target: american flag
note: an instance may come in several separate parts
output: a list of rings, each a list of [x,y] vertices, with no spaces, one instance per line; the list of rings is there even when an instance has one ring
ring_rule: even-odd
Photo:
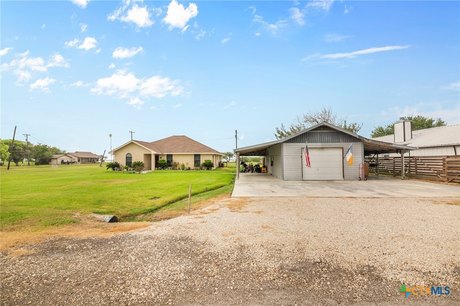
[[[304,154],[305,154],[305,158],[306,166],[310,168],[311,167],[310,156],[308,146],[307,144],[305,147]]]

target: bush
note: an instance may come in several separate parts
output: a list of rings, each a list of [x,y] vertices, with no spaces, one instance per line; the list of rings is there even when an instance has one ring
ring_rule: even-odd
[[[172,169],[177,170],[179,170],[180,164],[177,162],[173,162],[172,165]]]
[[[140,161],[135,161],[132,163],[132,167],[136,172],[140,173],[144,168],[144,162]]]
[[[106,164],[106,168],[107,170],[110,169],[113,171],[120,171],[121,169],[121,167],[119,163],[117,162],[110,162]]]
[[[186,167],[184,163],[183,162],[180,166],[181,171],[182,170],[186,170]]]
[[[210,160],[206,160],[202,163],[202,167],[203,167],[207,170],[209,170],[213,168],[214,166],[213,162]]]
[[[159,169],[166,169],[168,165],[167,166],[167,161],[163,159],[164,160],[159,160],[158,163],[158,165],[157,165]]]

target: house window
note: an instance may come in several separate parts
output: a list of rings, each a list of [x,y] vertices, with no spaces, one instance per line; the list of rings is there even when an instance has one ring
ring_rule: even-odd
[[[201,161],[201,159],[200,154],[194,154],[194,167],[200,167]]]
[[[126,166],[131,167],[132,165],[132,157],[131,153],[127,153],[126,156]]]
[[[171,154],[167,154],[166,159],[167,157],[167,163],[168,167],[171,167],[173,162],[173,155]]]

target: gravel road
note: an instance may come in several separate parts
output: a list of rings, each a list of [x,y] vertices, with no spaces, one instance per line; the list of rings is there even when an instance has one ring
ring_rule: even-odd
[[[342,304],[375,305],[414,304],[460,305],[460,200],[409,199],[297,198],[233,198],[222,200],[190,215],[155,223],[146,229],[105,238],[77,239],[55,239],[29,246],[33,253],[21,256],[0,255],[1,301],[2,305],[111,305],[115,304],[138,305],[242,305],[331,305]],[[408,301],[397,291],[402,283],[409,285],[447,285],[453,290],[450,296],[410,297]]]

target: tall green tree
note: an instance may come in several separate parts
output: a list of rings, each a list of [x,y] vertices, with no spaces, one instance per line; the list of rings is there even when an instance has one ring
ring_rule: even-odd
[[[325,122],[341,127],[350,131],[356,133],[362,128],[362,124],[354,123],[347,123],[346,120],[340,119],[337,116],[330,108],[323,107],[320,111],[308,113],[301,116],[297,118],[297,122],[292,123],[288,128],[283,124],[275,129],[275,136],[277,139],[281,139],[299,132],[309,127],[320,123]]]
[[[3,164],[4,163],[7,161],[8,161],[10,155],[9,150],[9,146],[3,142],[0,142],[0,158]]]
[[[400,120],[407,120],[411,121],[412,130],[417,130],[436,127],[445,126],[446,122],[440,118],[435,119],[419,115],[414,116],[409,116],[401,117]],[[385,126],[377,126],[371,133],[372,138],[395,134],[394,133],[394,125],[397,121],[396,122],[389,124]]]
[[[23,161],[26,156],[26,146],[27,146],[25,142],[17,140],[12,144],[11,143],[12,141],[8,139],[1,140],[2,144],[3,144],[8,146],[9,158],[12,161],[18,166],[19,162],[23,162]]]
[[[61,153],[61,149],[54,147],[47,146],[49,145],[38,144],[33,146],[31,154],[32,158],[35,159],[35,164],[38,165],[42,165],[49,164],[53,155],[56,154]]]

